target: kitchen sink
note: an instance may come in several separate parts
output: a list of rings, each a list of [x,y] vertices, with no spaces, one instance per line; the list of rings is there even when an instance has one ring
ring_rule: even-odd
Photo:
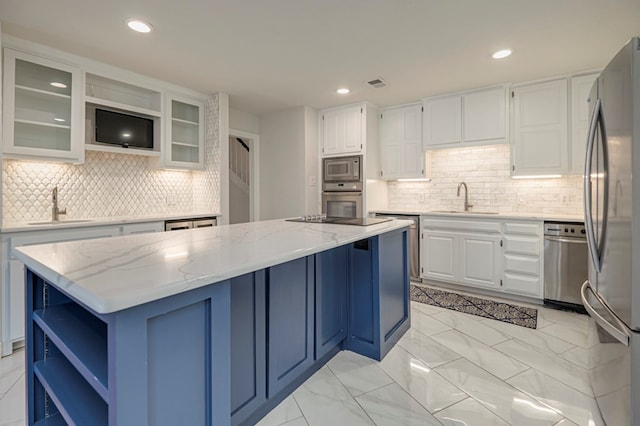
[[[92,222],[92,220],[85,220],[80,219],[76,220],[70,220],[54,221],[50,221],[34,222],[26,223],[29,225],[51,225],[66,224],[81,223],[88,222]]]

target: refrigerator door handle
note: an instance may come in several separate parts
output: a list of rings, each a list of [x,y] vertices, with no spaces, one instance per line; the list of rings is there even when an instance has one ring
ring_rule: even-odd
[[[595,104],[590,122],[586,152],[584,176],[584,198],[585,223],[588,246],[594,268],[598,272],[602,272],[602,258],[604,251],[604,242],[606,239],[606,227],[608,212],[608,194],[609,190],[608,185],[609,178],[608,174],[609,168],[607,142],[604,119],[602,112],[602,106],[601,101],[599,98]],[[596,237],[593,223],[592,200],[592,184],[591,180],[592,166],[592,155],[595,147],[596,133],[599,124],[600,124],[601,138],[603,153],[604,176],[595,176],[597,180],[604,179],[603,210],[603,216],[601,240],[602,244],[598,244]]]
[[[587,311],[601,327],[609,333],[613,337],[625,346],[629,346],[630,335],[626,327],[615,315],[600,296],[594,291],[589,280],[586,280],[581,287],[581,298],[584,306]],[[603,317],[592,307],[587,298],[587,292],[588,290],[609,313],[616,323],[615,325],[611,323]]]

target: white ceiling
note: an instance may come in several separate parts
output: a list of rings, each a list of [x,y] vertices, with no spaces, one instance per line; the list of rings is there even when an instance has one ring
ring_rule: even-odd
[[[320,108],[364,100],[383,106],[405,103],[436,94],[506,82],[522,82],[602,67],[630,37],[640,34],[640,0],[183,0],[0,0],[0,17],[3,32],[95,59],[207,93],[222,91],[229,94],[231,107],[259,115],[272,111],[303,105]],[[149,35],[135,34],[126,28],[124,20],[133,16],[147,19],[156,29]],[[513,49],[515,54],[500,62],[490,59],[492,51],[506,47]],[[382,90],[366,87],[363,81],[381,76],[391,84]],[[334,93],[339,86],[348,86],[353,92],[343,97]]]

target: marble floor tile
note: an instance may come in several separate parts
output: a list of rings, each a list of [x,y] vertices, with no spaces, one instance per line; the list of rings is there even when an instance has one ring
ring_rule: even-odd
[[[566,360],[583,368],[588,369],[589,367],[589,350],[581,347],[576,346],[571,349],[562,353],[558,354],[559,358]]]
[[[410,304],[412,310],[416,310],[424,313],[428,315],[430,315],[441,312],[443,309],[439,307],[418,302],[413,302],[413,300]]]
[[[561,339],[579,347],[588,348],[592,346],[596,343],[590,335],[586,323],[582,326],[576,326],[573,324],[554,324],[540,329],[541,333],[546,334]]]
[[[309,426],[309,425],[305,419],[304,417],[299,417],[301,418],[298,418],[282,424],[281,426]]]
[[[554,425],[555,426],[579,426],[567,419],[563,419]]]
[[[575,347],[575,345],[547,334],[542,333],[538,330],[531,329],[499,321],[488,319],[484,319],[483,322],[486,325],[512,337],[517,338],[543,350],[557,354],[562,353],[570,349]]]
[[[494,414],[477,401],[472,398],[467,399],[443,410],[436,414],[436,418],[445,426],[454,426],[471,425],[475,424],[485,426],[509,426],[509,424]]]
[[[548,308],[541,306],[537,306],[538,312],[538,329],[544,328],[550,325],[559,323],[566,325],[571,325],[576,327],[580,327],[587,322],[589,317],[585,315],[563,310]]]
[[[431,336],[434,340],[496,376],[504,380],[528,369],[528,366],[460,332],[456,330],[452,330]]]
[[[461,356],[450,350],[436,341],[432,338],[418,331],[413,327],[399,340],[398,345],[430,367],[434,367],[459,358]]]
[[[25,367],[25,356],[24,349],[14,351],[14,352],[11,356],[0,358],[0,395],[4,394],[17,382],[21,375],[23,375]]]
[[[511,337],[484,323],[482,318],[477,316],[448,310],[448,311],[432,315],[432,317],[469,336],[484,343],[489,346],[492,346],[510,339]],[[501,321],[492,320],[496,322]]]
[[[26,424],[25,380],[24,373],[22,373],[12,387],[8,390],[0,401],[0,426],[7,426],[22,425]]]
[[[436,368],[437,372],[462,389],[486,408],[511,425],[552,425],[563,418],[551,408],[547,407],[480,368],[466,359],[460,359]]]
[[[359,395],[387,385],[394,382],[379,366],[378,362],[350,351],[342,351],[329,361],[327,365],[340,381],[353,396]]]
[[[357,426],[374,424],[369,417],[329,368],[325,366],[319,370],[292,394],[306,421],[313,426],[334,426],[343,424]]]
[[[508,383],[539,401],[556,410],[560,415],[571,420],[580,425],[599,426],[605,426],[600,416],[598,407],[594,398],[589,397],[557,380],[550,377],[536,370],[532,369],[519,375],[507,380]]]
[[[556,379],[588,396],[593,396],[593,392],[589,380],[587,370],[573,363],[539,350],[537,348],[517,339],[514,339],[495,346],[495,349],[543,373]]]
[[[380,363],[381,368],[399,385],[431,413],[436,412],[469,396],[446,380],[432,369],[402,348],[396,345]]]
[[[302,413],[296,403],[292,395],[290,395],[271,411],[262,419],[257,424],[257,426],[279,426],[303,417]]]
[[[393,383],[371,392],[362,395],[356,398],[358,402],[372,419],[377,426],[411,426],[440,425],[440,422],[433,417],[428,411],[396,383]]]
[[[416,312],[412,312],[411,322],[412,328],[413,328],[427,335],[431,335],[443,332],[444,331],[451,330],[451,327],[439,321],[431,316],[426,314],[422,312]]]

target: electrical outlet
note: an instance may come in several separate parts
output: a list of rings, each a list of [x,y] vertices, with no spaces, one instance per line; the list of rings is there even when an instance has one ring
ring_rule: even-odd
[[[317,176],[309,176],[309,186],[313,187],[317,186]]]
[[[518,205],[522,205],[525,204],[526,200],[525,196],[522,194],[516,194],[517,202]]]

